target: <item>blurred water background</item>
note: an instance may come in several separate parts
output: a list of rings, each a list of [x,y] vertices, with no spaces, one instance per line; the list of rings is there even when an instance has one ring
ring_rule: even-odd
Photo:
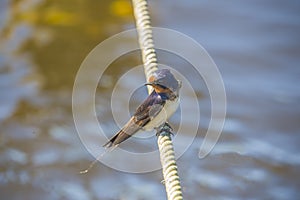
[[[194,1],[164,0],[166,1],[149,1],[153,26],[171,28],[188,35],[204,46],[216,63],[223,77],[226,89],[228,110],[225,127],[218,143],[212,153],[204,159],[198,159],[198,151],[207,128],[210,115],[209,95],[202,81],[196,78],[192,81],[199,96],[201,119],[198,135],[193,144],[178,161],[178,165],[185,199],[297,199],[300,186],[300,105],[300,4],[298,0],[281,1],[277,0],[215,1],[202,0]],[[79,171],[87,166],[93,158],[87,151],[77,135],[72,117],[71,98],[74,79],[81,63],[86,56],[98,43],[119,32],[135,27],[130,1],[122,0],[105,1],[77,0],[72,1],[26,0],[0,0],[0,148],[0,199],[81,199],[166,199],[162,178],[161,171],[142,174],[132,174],[119,172],[99,163],[88,174],[80,175]],[[122,74],[141,63],[140,54],[136,52],[119,59],[107,70],[105,78],[97,89],[98,98],[108,100],[113,86]],[[108,124],[107,129],[112,135],[116,128],[112,128],[109,104],[105,105],[97,104],[98,116]],[[165,64],[185,67],[189,64],[175,56],[159,51],[159,60]],[[133,108],[138,105],[146,95],[146,90],[142,89],[142,98],[138,94],[133,100]],[[189,127],[185,126],[184,131],[178,135],[183,140],[189,138]],[[133,87],[135,79],[124,87],[124,97],[120,95],[120,103],[126,95],[126,87]],[[171,121],[176,128],[178,124],[176,116]],[[135,145],[131,140],[123,147]],[[103,141],[93,141],[101,146]],[[156,149],[155,141],[151,148]]]

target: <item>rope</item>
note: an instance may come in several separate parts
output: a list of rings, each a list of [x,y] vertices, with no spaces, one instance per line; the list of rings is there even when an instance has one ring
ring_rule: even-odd
[[[144,70],[147,82],[151,76],[158,68],[157,57],[155,52],[150,19],[150,15],[148,9],[147,0],[132,0],[134,11],[139,40],[139,44],[142,52],[142,57],[144,65]],[[158,141],[157,141],[160,153],[160,157],[163,170],[164,181],[167,194],[168,200],[182,200],[183,198],[180,184],[180,180],[178,175],[176,162],[174,150],[170,135],[172,134],[170,127],[166,123],[157,133],[158,137]],[[148,93],[150,94],[152,90],[151,86],[148,86]]]
[[[139,39],[139,43],[142,53],[142,58],[144,65],[144,71],[146,78],[147,82],[148,81],[150,77],[158,68],[157,58],[153,40],[152,33],[150,18],[147,2],[146,0],[132,0],[134,9],[134,13],[136,21],[136,25],[138,33]],[[149,94],[153,91],[152,90],[151,86],[148,86],[148,92]]]
[[[166,188],[167,195],[169,200],[181,200],[183,199],[182,194],[180,183],[180,179],[177,170],[175,155],[172,142],[170,135],[172,134],[170,128],[166,126],[164,126],[159,133],[158,140],[158,147],[159,147],[161,163],[163,168],[163,172],[164,180]]]

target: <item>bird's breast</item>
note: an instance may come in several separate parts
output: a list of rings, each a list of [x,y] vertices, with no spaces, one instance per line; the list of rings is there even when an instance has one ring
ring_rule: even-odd
[[[160,126],[164,123],[174,114],[178,107],[180,102],[179,98],[177,98],[173,100],[166,100],[166,102],[163,107],[161,111],[155,116],[150,120],[150,122],[143,127],[146,130],[151,130]]]

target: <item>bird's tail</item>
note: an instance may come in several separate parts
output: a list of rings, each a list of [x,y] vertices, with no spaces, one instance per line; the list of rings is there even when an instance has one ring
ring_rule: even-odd
[[[106,148],[116,147],[118,145],[122,142],[126,140],[138,131],[141,127],[135,123],[133,118],[131,118],[129,122],[117,133],[106,143],[102,146]]]
[[[103,145],[103,147],[108,148],[114,147],[118,145],[122,142],[129,138],[132,135],[129,135],[122,130],[121,130],[111,138],[108,142]]]

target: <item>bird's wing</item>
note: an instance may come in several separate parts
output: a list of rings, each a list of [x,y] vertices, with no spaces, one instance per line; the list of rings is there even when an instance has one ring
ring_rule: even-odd
[[[145,126],[147,123],[161,111],[165,103],[165,99],[164,101],[154,90],[143,103],[139,106],[134,114],[134,116],[141,127]]]
[[[110,139],[107,143],[102,146],[106,148],[117,146],[115,145],[117,145],[124,141],[130,137],[140,129],[140,127],[139,125],[135,123],[135,121],[134,117],[132,117],[123,128]]]
[[[107,142],[104,146],[104,147],[108,148],[119,144],[127,139],[137,132],[139,130],[144,127],[147,123],[161,111],[165,102],[165,101],[161,99],[159,95],[153,91],[147,98],[137,109],[133,116],[124,127]]]

